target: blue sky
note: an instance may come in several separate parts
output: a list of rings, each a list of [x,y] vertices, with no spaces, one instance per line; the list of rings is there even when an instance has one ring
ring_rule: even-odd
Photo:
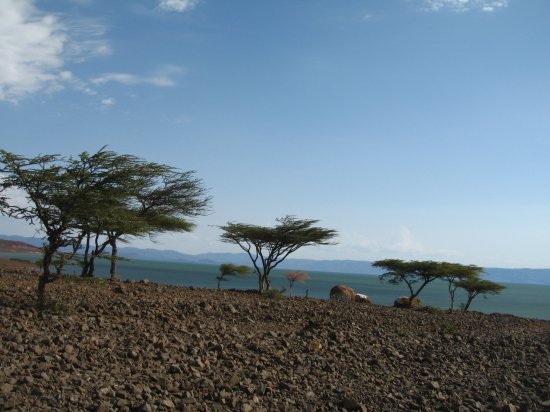
[[[290,0],[286,1],[162,0],[111,1],[102,0],[0,0],[0,98],[1,148],[20,154],[56,153],[75,154],[109,145],[109,149],[195,171],[213,195],[213,214],[195,220],[197,227],[194,233],[160,236],[155,245],[144,239],[133,242],[134,246],[172,249],[188,253],[238,251],[237,247],[220,243],[218,225],[231,221],[271,225],[275,218],[289,214],[321,220],[321,225],[340,231],[337,246],[302,249],[293,256],[318,259],[431,259],[500,267],[550,267],[550,23],[550,3],[546,0]],[[21,222],[0,218],[1,233],[28,235],[34,230]]]

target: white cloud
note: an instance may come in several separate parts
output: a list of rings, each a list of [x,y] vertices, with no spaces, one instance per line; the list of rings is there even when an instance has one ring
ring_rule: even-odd
[[[424,0],[427,9],[432,11],[449,10],[457,12],[464,12],[472,10],[480,10],[486,12],[493,12],[498,9],[508,7],[508,0]]]
[[[159,7],[163,10],[167,11],[184,12],[189,10],[199,3],[200,0],[159,0]]]
[[[67,61],[79,62],[94,56],[109,54],[110,49],[104,37],[105,29],[100,25],[84,21],[68,23],[55,14],[42,12],[36,8],[32,0],[2,0],[0,12],[0,100],[16,102],[30,95],[41,91],[52,92],[60,90],[69,85],[88,94],[94,94],[87,86],[70,72],[63,69]]]
[[[107,107],[115,104],[115,99],[113,98],[106,98],[101,101],[101,103],[102,105]]]
[[[0,9],[0,49],[0,100],[15,101],[29,94],[53,85],[57,82],[59,71],[63,65],[62,52],[68,40],[64,27],[54,15],[48,15],[39,13],[30,0],[4,0]]]
[[[176,85],[176,80],[175,78],[183,73],[183,68],[173,65],[165,65],[160,67],[148,76],[139,76],[127,73],[105,73],[91,80],[92,84],[101,85],[111,82],[115,82],[125,85],[147,84],[159,87],[170,87]]]
[[[64,55],[73,61],[81,62],[90,58],[110,55],[112,50],[106,39],[106,27],[92,20],[84,19],[72,20],[66,23],[67,30],[70,34],[70,40],[67,45]]]

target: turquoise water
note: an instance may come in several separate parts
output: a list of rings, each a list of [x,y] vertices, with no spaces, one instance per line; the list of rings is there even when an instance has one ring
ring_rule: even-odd
[[[212,265],[135,260],[118,262],[118,275],[123,279],[140,280],[146,278],[152,282],[167,284],[211,288],[217,288],[218,265]],[[303,284],[295,284],[292,290],[292,296],[306,296],[306,290],[309,296],[326,299],[332,286],[342,284],[352,287],[356,292],[368,295],[375,304],[392,305],[395,298],[408,294],[406,287],[390,285],[379,281],[378,277],[371,275],[345,274],[310,271],[308,280]],[[499,295],[488,295],[486,299],[479,295],[473,302],[469,310],[487,313],[506,313],[518,316],[550,320],[550,286],[515,284],[506,284],[506,289]],[[445,309],[449,307],[449,297],[446,282],[436,281],[429,284],[422,292],[420,297],[424,304],[439,307]],[[257,278],[253,275],[245,277],[230,277],[228,281],[222,283],[222,288],[248,289],[257,289]],[[272,274],[272,287],[279,288],[289,286],[284,277],[285,270],[275,270]],[[109,263],[103,259],[96,263],[96,274],[101,277],[108,277]],[[65,269],[66,274],[79,274],[80,267],[68,265]],[[28,255],[0,253],[1,258],[28,258]],[[456,306],[465,301],[465,295],[459,291],[456,298]]]

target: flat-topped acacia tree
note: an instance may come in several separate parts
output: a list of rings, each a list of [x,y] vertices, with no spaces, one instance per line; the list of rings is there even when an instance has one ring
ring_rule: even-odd
[[[505,286],[494,282],[476,277],[466,279],[455,283],[457,286],[465,290],[467,294],[467,302],[463,305],[462,310],[466,312],[469,308],[474,298],[481,294],[485,297],[486,294],[498,294],[505,289]]]
[[[382,280],[387,280],[391,284],[398,284],[405,283],[408,288],[410,293],[409,300],[410,302],[417,297],[427,284],[437,279],[442,277],[443,273],[441,262],[429,261],[405,261],[398,259],[386,259],[373,262],[372,266],[386,270],[387,271],[378,277]],[[419,285],[416,289],[414,288],[417,283]]]
[[[265,290],[270,290],[271,286],[270,273],[276,267],[287,257],[301,247],[334,244],[332,240],[338,235],[335,230],[314,226],[320,221],[311,219],[298,219],[293,216],[286,216],[275,220],[279,223],[273,227],[269,227],[240,223],[229,222],[225,225],[218,227],[224,232],[221,236],[221,241],[236,244],[247,253],[251,260],[258,278],[259,294]]]
[[[456,291],[459,287],[460,282],[478,279],[483,271],[483,268],[475,265],[465,265],[454,263],[441,262],[441,270],[442,270],[440,278],[448,283],[448,289],[450,297],[450,306],[449,310],[451,313],[454,309]]]

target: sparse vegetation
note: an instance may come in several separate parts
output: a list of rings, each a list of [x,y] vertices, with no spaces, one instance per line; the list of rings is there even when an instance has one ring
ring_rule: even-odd
[[[440,322],[440,326],[442,333],[450,335],[456,334],[456,329],[454,325],[450,322],[445,320]]]
[[[467,300],[465,304],[463,304],[462,308],[463,312],[468,310],[474,298],[480,295],[484,296],[488,294],[499,294],[505,287],[505,286],[491,281],[477,278],[473,278],[465,280],[456,283],[457,287],[464,289],[467,293]]]
[[[441,277],[442,273],[442,263],[431,261],[411,261],[407,262],[397,259],[386,259],[373,262],[373,266],[379,268],[385,269],[387,271],[378,277],[382,280],[387,280],[388,283],[396,285],[404,283],[408,288],[410,293],[409,300],[412,302],[429,283]],[[414,289],[415,284],[418,284],[418,288]]]
[[[264,291],[263,295],[265,298],[277,300],[285,298],[284,297],[284,293],[286,292],[286,288],[282,288],[280,289],[271,289]]]
[[[271,289],[270,273],[275,268],[291,254],[302,247],[308,246],[333,244],[332,239],[338,234],[335,230],[314,226],[319,220],[303,219],[298,219],[292,216],[287,216],[276,220],[278,224],[273,227],[267,227],[241,223],[230,222],[220,228],[223,232],[220,239],[224,242],[236,244],[247,253],[252,262],[258,278],[258,287],[259,293]]]
[[[306,272],[302,271],[289,271],[284,274],[285,278],[289,283],[289,285],[288,289],[290,296],[291,294],[292,288],[295,282],[302,283],[304,283],[309,277],[309,276]]]
[[[227,276],[243,276],[248,275],[254,272],[248,267],[243,265],[239,266],[232,264],[221,264],[219,268],[220,274],[215,278],[219,281],[217,285],[218,289],[221,287],[221,281],[228,281]]]

